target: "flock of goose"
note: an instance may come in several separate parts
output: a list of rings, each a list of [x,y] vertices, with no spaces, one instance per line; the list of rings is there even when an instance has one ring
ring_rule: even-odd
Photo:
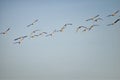
[[[45,35],[45,37],[53,36],[56,32],[63,32],[64,30],[64,28],[65,30],[67,26],[70,26],[74,24],[71,23],[67,23],[65,24],[58,30],[54,29],[56,30],[54,30],[50,33],[44,32],[40,32],[40,30],[38,29],[31,32],[30,36],[24,35],[26,36],[21,36],[17,38],[16,38],[12,41],[14,41],[14,44],[21,44],[24,39],[28,37],[33,38],[43,35]],[[81,25],[76,28],[76,32],[79,32],[79,30],[82,30],[83,32],[92,30],[93,27],[98,26],[100,25],[96,25],[94,24],[88,27],[84,26]],[[102,22],[103,18],[99,17],[101,15],[97,15],[95,16],[94,16],[85,20],[86,21],[92,21],[97,22],[101,20]],[[110,26],[114,25],[120,21],[120,15],[118,18],[111,23],[106,26]],[[117,15],[119,12],[119,10],[118,10],[114,12],[113,13],[108,15],[107,17],[112,17],[117,16]],[[5,31],[1,32],[0,33],[2,35],[6,35],[11,29],[12,28],[7,28]],[[37,18],[35,21],[34,21],[30,24],[25,27],[30,27],[39,21]]]

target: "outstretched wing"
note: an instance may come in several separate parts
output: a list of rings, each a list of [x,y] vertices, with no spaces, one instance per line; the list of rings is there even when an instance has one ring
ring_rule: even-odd
[[[47,36],[45,37],[52,36],[52,34],[47,34],[49,35],[45,35]]]
[[[68,23],[63,26],[72,25],[72,23]]]
[[[113,22],[116,23],[119,21],[120,21],[120,18],[115,21]]]
[[[33,22],[31,23],[33,24],[39,21],[38,20],[38,19],[37,19]]]
[[[98,15],[97,15],[92,18],[94,19],[98,17],[100,16]]]
[[[7,32],[11,29],[9,28],[5,31]]]
[[[109,26],[116,24],[114,23],[112,23],[110,24],[106,25]]]
[[[27,36],[22,36],[22,38],[25,38],[29,36]]]
[[[88,21],[93,20],[93,18],[90,18],[85,21]]]
[[[111,17],[112,15],[111,14],[106,17]]]
[[[29,27],[33,24],[29,24],[29,25],[26,26]]]
[[[116,12],[113,13],[116,14],[120,11],[118,9]]]
[[[19,40],[21,37],[14,39],[14,41]]]
[[[98,19],[93,20],[97,22],[99,20],[104,20],[101,18],[96,18]]]

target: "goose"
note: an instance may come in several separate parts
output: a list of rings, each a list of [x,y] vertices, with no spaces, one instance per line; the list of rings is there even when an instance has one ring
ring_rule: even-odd
[[[63,32],[66,27],[67,26],[64,26],[58,31]]]
[[[37,29],[37,30],[32,31],[31,35],[39,31],[41,31]]]
[[[78,28],[77,26],[76,32],[78,32],[81,27],[80,25]]]
[[[93,21],[98,22],[100,20],[104,20],[102,18],[98,18]]]
[[[13,40],[15,41],[20,39],[21,40],[29,36],[23,36],[19,37]]]
[[[88,30],[88,27],[84,27],[83,25],[83,29],[84,28],[82,32],[84,32]]]
[[[120,18],[116,20],[112,23],[107,25],[108,26],[110,26],[116,24],[119,20],[120,22]]]
[[[51,33],[47,35],[46,36],[46,37],[51,36],[53,36],[53,34]]]
[[[63,32],[65,28],[69,25],[72,25],[72,23],[67,23],[65,24],[64,25],[60,30],[56,31],[58,32]]]
[[[89,32],[94,26],[99,26],[97,25],[92,25],[88,28]]]
[[[47,33],[47,32],[43,32],[38,35],[48,34]]]
[[[35,21],[28,25],[26,26],[29,27],[31,26],[34,25],[34,23],[38,22],[38,19],[35,20]]]
[[[29,37],[31,37],[32,38],[40,36],[36,34]]]
[[[16,43],[21,44],[21,41],[17,41],[19,42],[14,42],[14,44],[18,44]]]
[[[120,18],[116,20],[113,22],[116,23],[119,21],[120,21]]]
[[[78,32],[80,28],[84,28],[87,29],[87,27],[83,26],[79,26],[76,30],[76,32]]]
[[[14,41],[18,40],[20,41],[14,42],[14,44],[18,44],[16,43],[21,44],[24,39],[25,38],[29,36],[22,36],[20,37],[19,37],[15,39],[14,40]]]
[[[87,27],[85,30],[84,28],[82,32],[84,32],[88,30]]]
[[[117,11],[107,16],[108,17],[115,16],[119,11],[118,9]]]
[[[85,21],[88,21],[93,20],[98,17],[100,16],[98,15],[95,16],[90,18]]]
[[[71,25],[73,24],[71,23],[68,23],[64,24],[64,26]]]
[[[9,28],[5,31],[0,33],[0,34],[4,34],[3,35],[7,34],[7,32],[11,29]]]
[[[48,36],[52,36],[56,33],[54,32],[57,32],[56,28],[53,32],[45,36],[48,37]]]
[[[39,36],[39,34],[37,32],[41,31],[37,29],[37,30],[32,31],[30,35],[31,39],[32,38]],[[36,35],[36,33],[37,33],[37,34]]]
[[[15,42],[13,43],[16,44],[18,44],[16,43],[21,44],[23,40],[24,39],[19,40],[21,41]]]
[[[36,19],[33,23],[33,24],[39,21],[37,20],[39,19]]]

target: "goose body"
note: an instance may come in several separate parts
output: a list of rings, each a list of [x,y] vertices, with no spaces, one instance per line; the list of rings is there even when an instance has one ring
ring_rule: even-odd
[[[108,17],[115,16],[119,11],[118,9],[117,11],[107,16]]]
[[[95,16],[90,18],[85,21],[88,21],[93,20],[98,17],[100,16],[98,15]]]
[[[7,34],[7,32],[11,29],[9,28],[5,31],[0,33],[1,34],[5,34],[3,35]]]
[[[34,25],[34,23],[38,22],[38,19],[36,19],[36,20],[31,23],[32,24],[27,25],[27,27],[29,27],[33,25]]]

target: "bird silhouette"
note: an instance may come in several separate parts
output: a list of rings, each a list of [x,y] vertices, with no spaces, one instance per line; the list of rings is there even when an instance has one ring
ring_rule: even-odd
[[[78,28],[77,26],[76,32],[78,32],[81,27],[80,25]]]
[[[38,35],[48,34],[47,33],[47,32],[43,32]]]
[[[59,30],[56,32],[63,32],[65,28],[69,25],[72,25],[72,23],[66,23],[68,24],[64,24],[64,26]]]
[[[37,29],[37,30],[32,31],[31,34],[31,35],[39,31],[41,31]]]
[[[120,18],[116,20],[113,22],[116,23],[119,21],[120,21]]]
[[[4,34],[8,34],[6,33],[11,29],[9,28],[3,32],[0,33],[1,34],[6,35]]]
[[[93,25],[95,24],[91,25],[88,29],[89,32],[94,26],[99,26],[97,25]]]
[[[98,17],[100,16],[98,15],[95,16],[90,18],[85,21],[88,21],[93,20]]]
[[[65,24],[63,25],[65,26],[72,25],[72,23],[67,23]]]
[[[36,34],[29,37],[31,37],[32,38],[40,36]]]
[[[13,40],[18,42],[14,42],[14,44],[18,44],[16,43],[21,44],[25,37],[26,38],[29,36],[22,36],[20,37],[19,37]],[[18,40],[20,41],[17,41]]]
[[[32,31],[30,35],[31,39],[32,38],[39,36],[39,34],[37,32],[41,31],[37,29],[37,30]],[[37,34],[36,35],[36,33],[37,33]]]
[[[107,16],[107,17],[116,16],[116,15],[119,11],[118,9],[117,11]]]
[[[118,18],[118,19],[114,21],[114,22],[107,25],[108,26],[110,26],[116,24],[119,20],[120,22],[120,18]]]
[[[93,20],[96,22],[98,22],[100,20],[104,20],[101,18],[97,18]]]
[[[87,29],[87,27],[83,26],[79,26],[78,28],[77,26],[76,32],[80,31],[78,30],[82,28]]]
[[[34,25],[34,23],[38,22],[38,19],[35,20],[35,21],[28,25],[26,26],[29,27],[31,26]]]
[[[84,32],[85,32],[89,29],[86,28],[81,31]]]
[[[21,39],[21,40],[29,36],[23,36],[19,37],[13,40],[15,41]]]
[[[59,32],[63,32],[66,27],[67,26],[63,26],[60,30],[57,31]]]
[[[53,32],[45,36],[48,37],[48,36],[52,36],[56,33],[54,32],[57,32],[56,28]]]
[[[21,44],[22,42],[22,40],[21,40],[17,42],[14,42],[14,44],[18,44],[16,43]]]

